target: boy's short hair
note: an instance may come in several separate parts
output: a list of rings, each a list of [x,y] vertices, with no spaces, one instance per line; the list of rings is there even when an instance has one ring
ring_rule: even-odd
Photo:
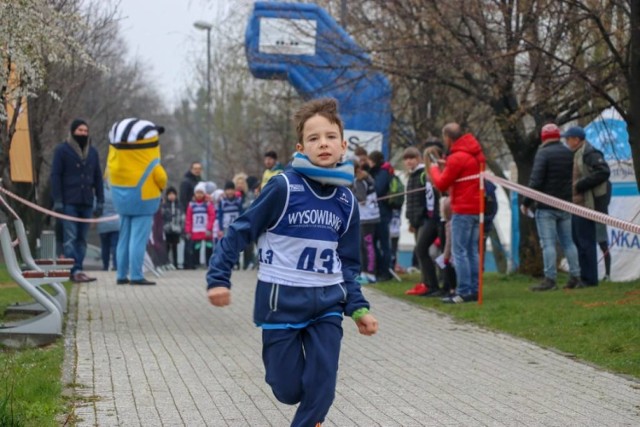
[[[268,150],[264,155],[264,157],[268,157],[273,159],[276,160],[277,160],[278,157],[276,152],[273,150]]]
[[[341,138],[344,138],[344,124],[338,113],[338,103],[336,99],[332,98],[321,98],[308,101],[301,105],[294,115],[293,118],[295,125],[298,143],[303,144],[303,131],[305,123],[312,117],[316,115],[319,115],[327,119],[331,123],[339,126]]]
[[[384,162],[385,161],[384,154],[380,151],[376,150],[371,152],[368,157],[375,166],[381,166]]]
[[[403,159],[411,158],[415,158],[419,159],[421,158],[421,154],[419,150],[417,148],[413,147],[407,147],[404,151],[403,155]]]
[[[224,186],[224,190],[234,189],[235,191],[235,185],[233,181],[229,180],[227,181],[226,181]]]
[[[354,151],[354,153],[356,156],[360,156],[362,155],[367,156],[368,152],[367,151],[364,147],[358,145]]]

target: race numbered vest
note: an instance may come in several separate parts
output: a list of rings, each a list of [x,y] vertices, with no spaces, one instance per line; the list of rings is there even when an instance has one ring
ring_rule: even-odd
[[[330,196],[323,197],[315,193],[304,177],[294,172],[287,172],[282,174],[287,183],[287,201],[281,216],[275,225],[262,234],[258,240],[259,279],[264,282],[301,287],[321,287],[343,283],[342,266],[337,253],[338,241],[348,228],[354,211],[355,199],[351,191],[343,187],[336,187]]]
[[[232,223],[240,216],[242,209],[241,205],[242,201],[237,197],[230,199],[223,197],[219,203],[219,210],[222,216],[222,229],[227,230],[231,223]]]
[[[192,215],[192,234],[206,233],[207,229],[208,215],[208,202],[201,202],[191,201],[190,204]]]

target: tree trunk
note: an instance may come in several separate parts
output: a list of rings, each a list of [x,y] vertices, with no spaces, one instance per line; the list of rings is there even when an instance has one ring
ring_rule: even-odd
[[[637,186],[640,190],[640,2],[631,1],[631,14],[630,18],[631,24],[630,53],[628,86],[629,84],[629,107],[627,123],[628,128],[629,140],[632,156]]]

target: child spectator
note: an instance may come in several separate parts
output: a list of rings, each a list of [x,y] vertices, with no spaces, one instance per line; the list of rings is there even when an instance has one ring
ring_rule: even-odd
[[[119,237],[120,223],[119,218],[114,220],[97,223],[97,230],[99,234],[101,243],[101,253],[104,272],[109,270],[110,258],[112,261],[113,270],[117,270],[116,251]],[[110,185],[106,176],[103,178],[104,194],[104,201],[103,210],[100,217],[108,217],[117,215],[113,202]]]
[[[238,195],[235,184],[231,181],[226,181],[224,188],[224,193],[219,202],[218,201],[217,216],[220,228],[220,233],[219,238],[223,237],[226,233],[229,227],[240,215],[243,211],[242,204],[242,199]]]
[[[360,215],[361,247],[361,262],[362,266],[360,276],[356,279],[360,284],[376,283],[376,262],[375,239],[377,225],[380,221],[380,215],[375,188],[375,183],[372,177],[363,169],[359,163],[355,163],[354,167],[355,171],[355,180],[353,184],[353,191],[358,204]]]
[[[442,259],[440,266],[441,266],[443,273],[443,287],[442,292],[444,296],[450,296],[455,295],[456,283],[456,275],[453,263],[451,248],[451,222],[452,214],[450,198],[447,195],[440,198],[440,205],[441,227],[439,233],[440,241],[443,246],[443,250],[441,255]]]
[[[178,268],[177,253],[177,249],[184,226],[184,216],[181,209],[176,189],[174,187],[170,187],[166,190],[165,199],[162,205],[163,229],[165,236],[166,253],[171,257],[174,267]]]
[[[404,269],[400,265],[398,261],[398,252],[399,242],[401,230],[401,209],[392,209],[392,213],[391,220],[389,223],[390,247],[391,257],[391,263],[392,267],[396,273],[405,273]]]
[[[193,251],[191,252],[193,255],[192,265],[195,266],[199,265],[200,252],[203,244],[205,245],[205,255],[207,263],[211,256],[213,248],[212,239],[212,232],[216,214],[214,207],[205,197],[206,185],[203,181],[195,185],[194,194],[194,198],[188,205],[185,220],[185,224],[186,244],[191,244]]]
[[[229,227],[224,237],[216,247],[207,275],[209,301],[217,307],[230,304],[230,274],[239,254],[248,241],[257,241],[259,266],[254,309],[254,322],[262,328],[262,354],[266,372],[266,380],[278,400],[289,405],[299,404],[292,422],[292,426],[316,426],[323,422],[334,400],[341,342],[343,313],[353,318],[361,334],[372,335],[378,330],[377,320],[369,313],[369,305],[355,279],[359,272],[359,212],[353,193],[344,187],[353,183],[353,167],[351,163],[339,163],[346,150],[342,122],[337,113],[337,103],[331,99],[316,99],[306,103],[296,112],[297,150],[290,168],[270,179],[253,205]]]

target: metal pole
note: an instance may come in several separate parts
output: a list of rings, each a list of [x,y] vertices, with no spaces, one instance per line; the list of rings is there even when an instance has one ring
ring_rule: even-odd
[[[207,121],[206,125],[207,133],[206,158],[206,179],[211,180],[210,168],[211,158],[211,138],[212,140],[211,131],[211,28],[208,28],[207,31],[207,115],[206,119]]]

